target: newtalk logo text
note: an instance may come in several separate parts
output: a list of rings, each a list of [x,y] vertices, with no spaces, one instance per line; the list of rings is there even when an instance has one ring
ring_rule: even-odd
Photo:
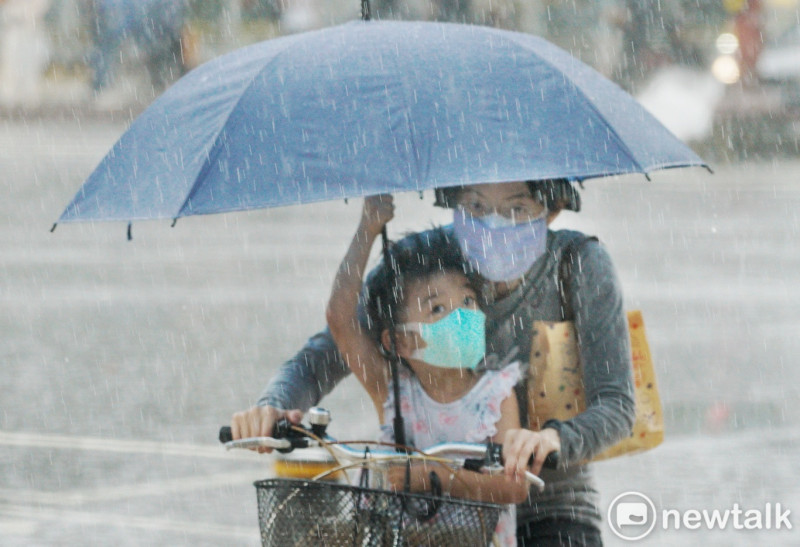
[[[720,530],[730,529],[739,530],[792,530],[793,526],[790,519],[791,511],[778,503],[765,503],[763,507],[753,508],[743,508],[737,502],[727,509],[689,509],[685,510],[669,509],[662,509],[660,513],[656,511],[655,504],[646,496],[638,492],[625,492],[614,499],[609,507],[608,514],[608,522],[613,532],[622,539],[631,540],[642,539],[652,531],[660,519],[660,527],[665,530],[697,529]]]
[[[783,508],[779,502],[774,504],[767,502],[763,509],[743,509],[735,502],[731,508],[723,510],[695,510],[691,509],[683,511],[668,509],[662,510],[662,528],[667,529],[696,529],[703,527],[710,529],[725,529],[729,526],[736,530],[770,529],[792,529],[792,524],[789,519],[791,511]]]

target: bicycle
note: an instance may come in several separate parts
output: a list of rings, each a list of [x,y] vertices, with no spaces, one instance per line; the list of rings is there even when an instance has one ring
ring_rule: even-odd
[[[267,546],[325,546],[490,545],[500,512],[505,506],[450,497],[442,494],[435,474],[431,474],[432,493],[386,490],[385,472],[388,466],[419,461],[445,466],[453,474],[460,469],[494,475],[503,473],[501,446],[496,444],[442,443],[422,451],[407,447],[370,441],[338,441],[326,434],[332,416],[326,409],[315,407],[309,411],[310,428],[282,420],[275,426],[272,437],[255,437],[233,441],[230,427],[220,428],[220,440],[228,449],[268,447],[285,454],[297,450],[317,450],[321,447],[329,453],[331,463],[310,479],[278,478],[255,481],[262,545]],[[361,471],[357,485],[326,480],[337,476],[350,478],[350,471]],[[544,481],[527,471],[525,477],[530,485],[540,491],[544,488]],[[549,456],[545,465],[551,468],[557,467],[557,452]],[[374,482],[370,484],[369,471],[374,471]]]

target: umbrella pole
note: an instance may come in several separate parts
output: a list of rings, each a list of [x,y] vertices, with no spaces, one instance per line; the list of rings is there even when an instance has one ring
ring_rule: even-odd
[[[397,452],[403,452],[406,445],[404,422],[401,411],[398,371],[398,364],[400,358],[396,350],[396,332],[394,326],[394,318],[390,318],[389,323],[389,332],[391,356],[390,357],[390,370],[393,388],[394,404],[394,414],[393,427],[395,444],[398,445]],[[389,242],[385,224],[382,229],[382,247],[384,267],[387,273],[386,280],[389,289],[388,294],[391,299],[395,294],[395,271],[389,251]]]

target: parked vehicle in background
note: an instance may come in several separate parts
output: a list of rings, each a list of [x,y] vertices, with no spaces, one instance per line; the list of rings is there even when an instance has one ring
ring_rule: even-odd
[[[800,23],[796,22],[796,11],[789,11],[786,17],[773,7],[747,21],[758,21],[758,48],[747,46],[749,32],[738,35],[746,25],[732,24],[730,29],[720,34],[715,43],[717,55],[711,65],[711,71],[715,78],[726,85],[725,95],[715,114],[715,140],[739,159],[755,155],[795,155],[800,153]],[[788,28],[784,25],[786,20],[794,21]],[[758,52],[753,56],[746,53],[754,50]],[[799,1],[793,10],[800,9]]]
[[[756,72],[760,81],[767,84],[774,84],[783,86],[787,95],[787,100],[791,102],[796,106],[800,103],[800,23],[796,23],[775,40],[767,42],[756,64]]]

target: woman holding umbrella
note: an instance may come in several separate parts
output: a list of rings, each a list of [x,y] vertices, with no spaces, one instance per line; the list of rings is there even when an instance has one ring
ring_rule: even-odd
[[[562,209],[580,210],[579,194],[567,179],[553,180],[471,185],[437,190],[437,205],[454,208],[454,224],[441,228],[459,248],[484,288],[486,323],[487,368],[496,369],[513,360],[530,356],[534,321],[574,320],[583,364],[586,410],[568,421],[549,420],[534,437],[526,436],[537,456],[533,471],[539,473],[544,456],[553,451],[560,451],[560,468],[540,472],[548,486],[544,493],[532,495],[518,507],[517,537],[520,545],[601,545],[598,494],[593,485],[590,467],[582,463],[630,434],[635,412],[631,374],[630,350],[620,286],[608,253],[595,241],[575,231],[551,231],[547,227]],[[294,358],[287,361],[266,388],[257,406],[232,416],[233,438],[269,434],[276,419],[285,415],[299,421],[301,411],[313,406],[348,373],[327,329],[313,336]],[[568,310],[562,310],[557,267],[566,248],[577,265],[564,288]],[[527,414],[527,391],[524,382],[518,386],[517,397],[522,415]],[[382,263],[370,275],[366,286],[385,281]],[[516,442],[513,436],[506,439],[506,445]],[[403,239],[397,245],[409,245]]]

